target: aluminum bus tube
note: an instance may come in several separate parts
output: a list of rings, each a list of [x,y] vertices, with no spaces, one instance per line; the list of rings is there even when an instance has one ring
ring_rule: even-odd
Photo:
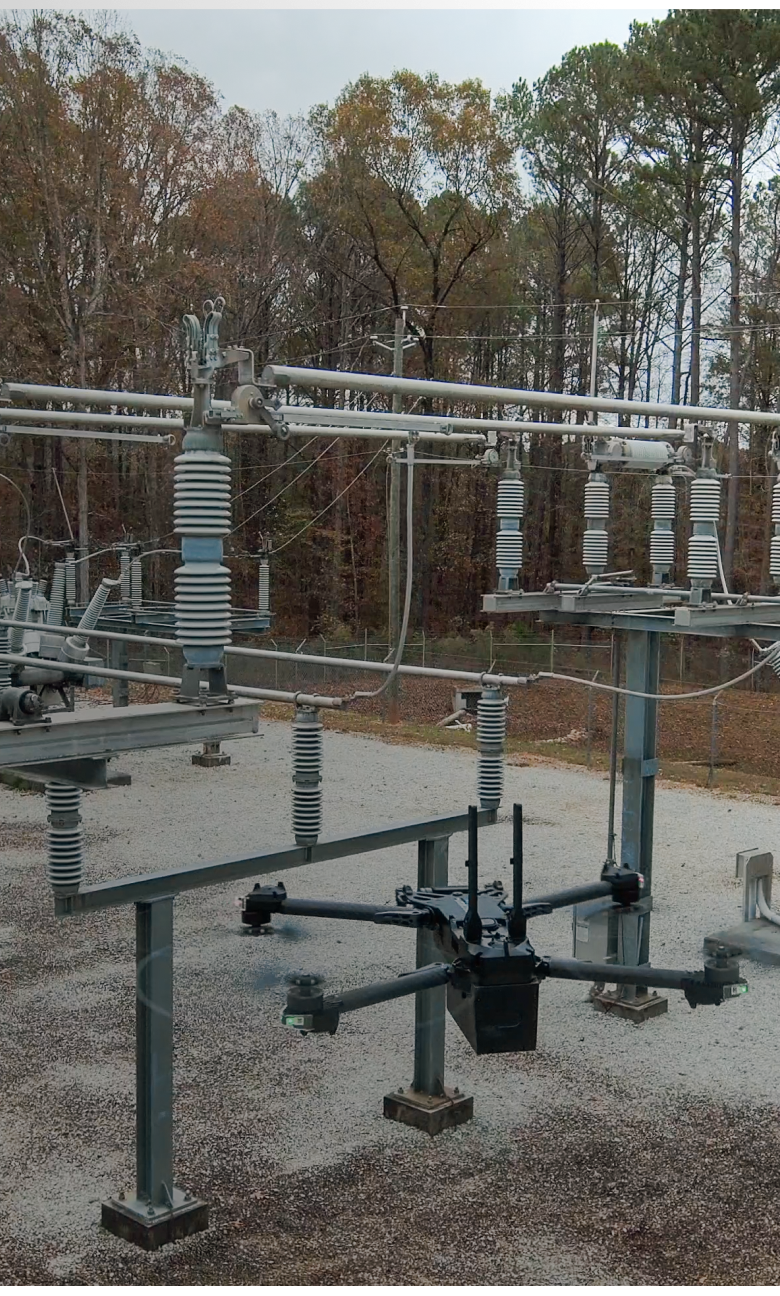
[[[545,422],[469,418],[454,416],[448,420],[454,428],[487,429],[508,434],[534,432],[551,433],[576,436],[603,436],[608,435],[624,439],[640,438],[645,439],[681,439],[685,434],[683,430],[635,427],[622,428],[612,424],[580,424]]]
[[[120,391],[75,388],[71,387],[5,382],[2,386],[3,393],[32,400],[85,404],[116,406],[130,408],[167,409],[188,411],[194,409],[193,398],[187,397]],[[231,409],[231,401],[213,400],[212,407],[219,409]]]
[[[134,682],[171,687],[181,686],[181,678],[112,668],[94,666],[90,663],[75,664],[53,659],[40,658],[10,653],[0,653],[0,661],[41,670],[60,671],[65,674],[75,674],[107,679],[124,679]],[[323,709],[335,709],[343,706],[346,699],[308,694],[297,692],[272,690],[242,686],[228,686],[228,692],[236,696],[255,698]]]
[[[59,423],[66,424],[71,422],[79,424],[136,428],[141,426],[156,430],[183,430],[185,421],[181,418],[171,418],[137,415],[102,414],[79,411],[56,411],[21,408],[0,408],[0,421],[12,420],[31,423],[47,421],[53,424]]]
[[[11,425],[2,422],[2,413],[0,410],[0,435],[48,436],[120,442],[149,443],[153,444],[170,445],[176,441],[175,435],[162,436],[133,434],[124,432],[99,431],[95,429],[44,426],[40,425]]]
[[[680,439],[686,434],[681,430],[649,429],[632,427],[623,429],[613,424],[579,424],[470,418],[452,415],[408,415],[371,411],[361,412],[337,410],[314,406],[282,405],[276,409],[287,421],[308,423],[317,422],[324,425],[337,424],[349,426],[374,425],[391,428],[397,425],[403,427],[441,429],[447,424],[453,429],[482,431],[525,432],[535,431],[552,432],[577,436],[606,435],[649,438],[672,436]]]
[[[259,385],[270,387],[292,384],[307,387],[322,387],[339,390],[364,391],[475,402],[526,405],[558,409],[633,414],[711,422],[741,422],[774,427],[780,425],[780,414],[770,412],[681,405],[658,402],[631,401],[623,399],[569,395],[560,393],[373,375],[269,364],[264,369]]]
[[[440,443],[474,443],[485,444],[486,436],[473,433],[459,433],[431,432],[415,429],[404,432],[400,429],[357,428],[328,425],[291,424],[287,422],[286,426],[291,436],[331,436],[357,439],[434,441]],[[271,429],[266,424],[226,424],[229,430],[265,435],[272,435]]]
[[[234,645],[226,645],[224,650],[227,655],[285,661],[367,671],[377,673],[388,673],[394,668],[391,662],[370,662],[363,659],[345,659],[314,654],[288,653],[276,650],[257,649]],[[523,686],[528,683],[528,677],[465,671],[455,669],[402,665],[398,669],[399,673],[427,678],[438,678],[471,683],[491,687],[506,687]],[[168,648],[182,648],[176,639],[101,630],[90,627],[87,637],[104,640],[135,643]],[[2,618],[2,626],[34,629],[40,633],[66,636],[74,633],[74,627],[50,626],[44,622],[32,622]]]

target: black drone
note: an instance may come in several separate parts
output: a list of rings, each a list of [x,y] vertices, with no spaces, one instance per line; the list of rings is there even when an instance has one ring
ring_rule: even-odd
[[[624,867],[605,865],[599,881],[523,902],[523,807],[513,806],[512,901],[499,883],[479,889],[477,807],[469,807],[468,885],[397,890],[395,907],[340,901],[289,898],[283,885],[257,886],[242,900],[242,921],[255,931],[270,923],[274,914],[346,919],[430,930],[443,960],[392,979],[335,995],[325,995],[319,977],[298,975],[289,989],[282,1023],[302,1032],[336,1032],[341,1014],[442,985],[447,987],[447,1009],[477,1054],[529,1051],[536,1049],[540,982],[546,977],[683,990],[690,1007],[718,1003],[747,991],[747,982],[739,976],[739,964],[723,950],[704,960],[704,969],[694,972],[538,956],[527,936],[527,921],[567,906],[609,896],[618,910],[627,910],[640,899],[643,875]]]

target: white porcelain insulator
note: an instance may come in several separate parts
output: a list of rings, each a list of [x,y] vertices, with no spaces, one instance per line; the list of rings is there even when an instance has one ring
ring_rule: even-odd
[[[502,531],[497,532],[496,541],[496,566],[500,569],[518,569],[522,566],[523,556],[523,534],[520,530]]]
[[[721,484],[719,480],[714,478],[696,478],[691,484],[691,501],[690,516],[692,524],[703,523],[712,523],[717,525],[720,517]]]
[[[651,515],[653,519],[668,520],[674,520],[676,509],[676,492],[673,482],[658,482],[652,487],[651,502]]]
[[[673,531],[659,530],[653,530],[650,535],[650,562],[653,567],[671,566],[674,561],[675,537]]]
[[[585,486],[585,504],[584,511],[586,519],[605,520],[609,517],[610,488],[608,482],[588,481]]]
[[[608,533],[603,530],[586,530],[583,534],[583,562],[586,568],[595,567],[606,568],[608,561]]]
[[[258,608],[261,613],[267,613],[270,609],[270,572],[268,560],[264,560],[260,562],[258,577]]]
[[[503,793],[504,765],[504,750],[506,735],[508,700],[491,690],[489,694],[481,696],[477,705],[477,735],[479,747],[477,770],[477,788],[480,804],[483,809],[496,809],[500,804]]]
[[[498,482],[497,505],[497,517],[521,520],[524,512],[524,485],[521,479],[502,479]]]
[[[175,459],[174,478],[174,532],[181,536],[198,536],[221,537],[229,534],[231,514],[231,462],[229,458],[215,451],[187,451]]]
[[[780,534],[771,537],[770,548],[770,574],[774,581],[780,584]]]
[[[778,480],[773,487],[772,496],[772,506],[771,519],[773,524],[780,525],[780,480]]]
[[[143,581],[143,576],[141,559],[137,557],[132,559],[130,569],[131,601],[133,608],[137,609],[141,607],[142,603]]]
[[[78,889],[83,876],[83,835],[80,815],[81,789],[58,782],[48,782],[45,788],[46,803],[48,812],[46,873],[49,883],[56,892],[72,892]]]
[[[322,789],[321,785],[323,757],[322,740],[322,725],[317,711],[313,708],[299,707],[293,725],[293,786],[292,823],[297,845],[315,844],[322,830]]]
[[[689,579],[712,580],[718,578],[718,541],[716,535],[703,534],[690,536],[688,544],[688,555],[687,570]]]
[[[231,641],[231,583],[229,569],[217,563],[186,564],[175,571],[175,614],[177,640],[184,645],[205,647],[225,645]]]

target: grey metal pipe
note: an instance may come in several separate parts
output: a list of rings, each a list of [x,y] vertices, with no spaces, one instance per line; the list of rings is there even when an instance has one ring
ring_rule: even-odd
[[[379,673],[389,673],[393,668],[392,663],[345,659],[314,654],[288,653],[281,651],[258,649],[228,644],[225,648],[225,654],[234,656],[277,660]],[[427,678],[438,678],[473,683],[487,687],[506,687],[523,686],[528,683],[528,677],[464,671],[455,669],[400,665],[399,673]],[[177,648],[181,646],[176,639],[91,629],[89,637],[113,641],[137,643],[168,648]],[[72,633],[73,627],[51,626],[45,624],[46,633],[68,635]],[[4,625],[40,629],[40,623],[26,622],[16,622],[12,619],[4,619]]]
[[[6,382],[3,386],[3,392],[11,396],[17,396],[31,400],[48,401],[93,405],[105,405],[129,408],[188,410],[193,410],[193,399],[189,397],[107,390]],[[218,409],[229,409],[232,402],[224,400],[213,400],[212,405]]]
[[[682,438],[685,434],[680,430],[635,428],[621,428],[613,424],[579,424],[507,420],[487,418],[471,418],[452,415],[402,415],[372,411],[367,412],[334,410],[323,407],[291,405],[281,405],[277,410],[286,420],[304,424],[317,423],[327,426],[334,424],[350,426],[377,426],[392,429],[397,425],[404,427],[424,428],[429,424],[434,431],[446,425],[453,429],[513,433],[537,431],[579,436],[608,435],[631,438],[654,439]]]
[[[383,411],[362,411],[313,406],[283,405],[277,407],[277,411],[286,421],[297,424],[319,424],[352,427],[376,427],[392,429],[399,428],[401,434],[406,432],[410,427],[417,429],[436,431],[444,433],[454,422],[449,416],[409,415]]]
[[[780,414],[771,412],[682,405],[659,402],[632,401],[603,397],[593,397],[527,390],[344,372],[271,364],[263,370],[261,385],[270,387],[289,384],[340,390],[379,392],[481,403],[494,403],[536,406],[554,409],[643,415],[711,422],[743,422],[773,427],[780,425]]]
[[[613,424],[574,424],[563,422],[539,422],[527,420],[472,419],[463,417],[453,416],[447,420],[456,428],[490,429],[507,434],[537,432],[586,437],[591,436],[613,436],[623,439],[639,438],[644,439],[681,439],[686,434],[681,430],[635,427],[619,427]]]
[[[125,427],[146,427],[154,429],[179,430],[184,429],[184,420],[180,418],[171,418],[142,415],[103,414],[79,411],[45,410],[22,408],[0,408],[0,420],[4,422],[12,420],[22,423],[38,423],[47,421],[53,424],[62,424],[75,423],[87,426],[98,425]]]
[[[180,677],[166,676],[83,664],[70,663],[56,659],[35,658],[28,655],[2,652],[0,656],[0,661],[41,670],[45,669],[84,676],[112,679],[124,679],[135,682],[179,688],[182,682]],[[310,706],[323,709],[338,709],[344,707],[345,699],[287,691],[282,691],[242,686],[228,686],[228,692],[236,696],[255,698],[289,704]]]
[[[299,437],[334,436],[355,439],[384,440],[409,440],[410,434],[399,428],[383,430],[373,427],[364,428],[329,425],[287,424],[290,436]],[[486,438],[475,433],[459,433],[431,432],[415,428],[412,435],[414,440],[444,443],[473,443],[484,444]],[[264,424],[229,424],[230,430],[261,435],[273,435],[270,428]]]
[[[101,431],[82,428],[59,427],[39,425],[4,424],[0,421],[0,435],[45,436],[123,442],[138,442],[170,445],[176,440],[172,434],[168,436],[131,434],[120,432]]]

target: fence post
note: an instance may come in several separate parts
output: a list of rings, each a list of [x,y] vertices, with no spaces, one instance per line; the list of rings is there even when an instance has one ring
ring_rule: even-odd
[[[708,780],[707,786],[710,788],[714,787],[716,779],[715,769],[717,758],[717,731],[718,703],[720,699],[720,694],[717,694],[713,700],[712,709],[711,731],[710,744],[710,756]]]
[[[552,625],[550,635],[550,667],[549,665],[550,673],[554,671],[555,636],[555,629]]]
[[[587,725],[587,766],[590,767],[592,755],[592,720],[593,698],[593,689],[588,689],[588,696]],[[593,677],[593,683],[598,679],[599,671],[596,671]]]

